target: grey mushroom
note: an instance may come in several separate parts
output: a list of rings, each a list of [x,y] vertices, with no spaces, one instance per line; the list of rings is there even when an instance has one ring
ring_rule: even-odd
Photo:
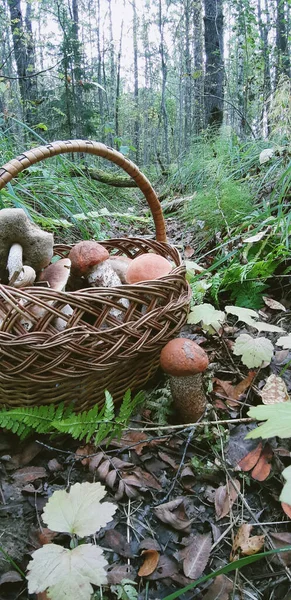
[[[24,210],[20,209],[2,209],[0,212],[0,277],[1,281],[7,281],[7,269],[8,271],[8,281],[11,286],[23,271],[23,265],[31,266],[37,272],[48,265],[53,255],[53,234],[44,231],[30,221]]]

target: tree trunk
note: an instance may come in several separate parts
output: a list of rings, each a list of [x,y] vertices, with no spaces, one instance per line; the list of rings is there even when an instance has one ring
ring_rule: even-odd
[[[290,78],[290,60],[288,48],[288,37],[286,23],[286,7],[285,0],[277,0],[276,30],[276,49],[277,57],[276,72],[276,86],[278,82],[281,75],[285,75]]]
[[[185,33],[185,39],[184,62],[185,67],[184,72],[185,89],[184,102],[184,147],[188,149],[191,138],[192,130],[192,71],[190,47],[190,32],[191,0],[184,0]]]
[[[20,92],[23,108],[23,118],[31,125],[33,118],[33,106],[31,103],[36,100],[36,78],[31,76],[35,70],[34,50],[32,37],[31,18],[31,6],[27,8],[26,25],[28,25],[28,31],[24,27],[20,0],[8,0],[8,4],[10,13],[10,23],[11,27],[16,65]]]
[[[166,95],[167,73],[167,66],[165,54],[164,31],[164,25],[162,11],[162,2],[163,1],[159,0],[158,17],[158,25],[160,36],[160,40],[159,51],[161,60],[162,80],[161,103],[161,113],[160,117],[163,122],[164,143],[163,145],[164,149],[164,153],[167,165],[169,164],[170,160],[169,156],[168,125],[168,116],[166,104]],[[161,158],[158,153],[158,161],[161,165]],[[165,169],[163,166],[163,172]]]
[[[204,35],[205,39],[205,53],[206,57],[205,70],[205,83],[204,87],[205,101],[205,126],[218,127],[222,125],[223,119],[224,81],[223,35],[223,23],[222,0],[204,0],[205,14],[204,19],[205,31]]]
[[[203,60],[203,29],[202,6],[201,0],[193,0],[193,22],[194,26],[193,33],[193,44],[194,66],[194,113],[193,117],[195,134],[199,134],[203,128],[204,112],[204,83]]]
[[[138,69],[138,23],[135,0],[132,0],[133,14],[133,43],[134,65],[134,124],[134,145],[136,150],[135,153],[135,159],[138,165],[139,164],[140,144],[140,138],[139,115],[139,92]]]

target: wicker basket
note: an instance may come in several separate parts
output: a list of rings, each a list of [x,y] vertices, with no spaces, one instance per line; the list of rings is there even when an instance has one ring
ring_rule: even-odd
[[[0,171],[0,189],[24,169],[44,159],[63,153],[79,152],[92,154],[106,158],[120,166],[134,179],[146,198],[152,213],[156,229],[156,241],[137,238],[126,238],[112,239],[101,242],[112,255],[125,255],[132,258],[140,254],[153,251],[169,259],[176,265],[169,275],[158,280],[111,288],[96,288],[84,289],[73,292],[60,292],[38,286],[20,289],[0,284],[0,404],[12,406],[29,406],[62,402],[73,403],[75,410],[84,410],[97,403],[103,404],[105,388],[110,391],[115,401],[119,401],[128,387],[133,390],[141,387],[155,372],[158,366],[160,350],[171,339],[175,337],[186,320],[190,300],[189,289],[178,251],[166,243],[165,223],[159,201],[149,182],[133,163],[118,152],[102,144],[91,141],[76,140],[56,142],[33,149],[8,162]],[[59,333],[52,324],[56,316],[67,319],[66,329]],[[71,246],[55,245],[55,254],[65,258]],[[68,304],[72,307],[74,313],[66,318],[61,309]],[[36,319],[33,312],[35,306],[44,308],[42,318]],[[128,299],[130,308],[124,308],[119,302],[122,297]],[[31,331],[27,331],[24,324],[28,319],[34,323]],[[122,312],[122,318],[115,318],[113,307]]]

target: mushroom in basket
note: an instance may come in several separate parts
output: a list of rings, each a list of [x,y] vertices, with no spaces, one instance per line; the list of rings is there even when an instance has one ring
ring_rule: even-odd
[[[53,235],[42,230],[30,221],[24,210],[7,208],[0,211],[0,277],[2,282],[7,282],[7,269],[8,271],[8,283],[17,287],[24,287],[24,285],[31,285],[35,279],[34,270],[36,274],[48,265],[53,255]],[[27,265],[31,269],[26,269]]]

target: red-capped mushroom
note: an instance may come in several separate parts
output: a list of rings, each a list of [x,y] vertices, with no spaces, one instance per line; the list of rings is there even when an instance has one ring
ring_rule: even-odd
[[[207,368],[209,363],[207,354],[200,346],[191,340],[184,338],[177,338],[167,343],[162,350],[160,358],[160,363],[162,368],[170,377],[170,386],[175,406],[181,418],[181,422],[190,423],[195,422],[203,415],[206,405],[206,397],[203,388],[203,381],[202,374]]]
[[[86,276],[89,270],[96,265],[106,260],[109,256],[109,252],[100,244],[94,241],[81,241],[71,248],[68,258],[71,260],[71,270],[74,275],[82,276]]]
[[[172,269],[172,265],[168,260],[161,256],[157,254],[153,253],[147,253],[139,256],[133,259],[127,270],[126,275],[126,279],[127,283],[132,284],[144,281],[148,281],[157,279],[165,276],[170,273]]]

